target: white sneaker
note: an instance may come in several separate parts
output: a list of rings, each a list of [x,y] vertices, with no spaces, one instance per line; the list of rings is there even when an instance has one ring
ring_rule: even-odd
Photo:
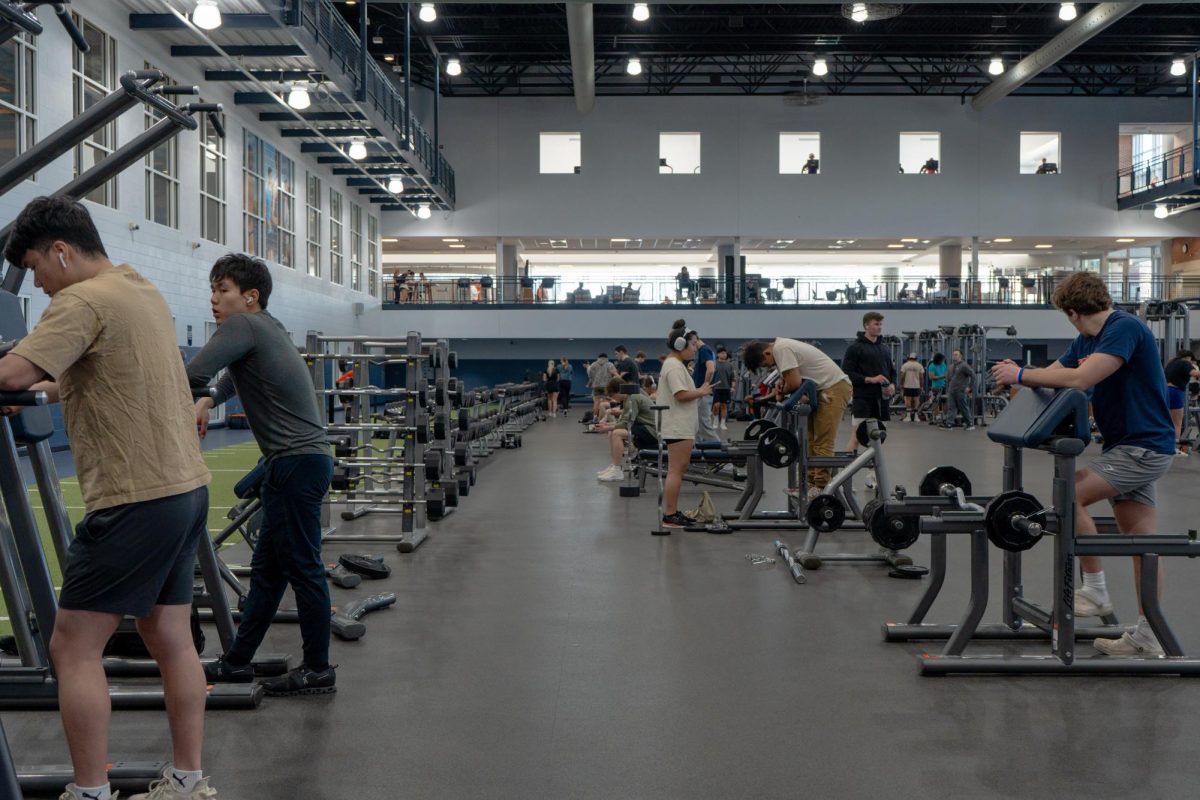
[[[165,768],[163,776],[150,784],[148,793],[132,795],[130,800],[209,800],[217,797],[217,792],[208,785],[209,778],[202,778],[194,788],[192,792],[186,793],[180,791],[166,771],[173,769],[169,766]]]
[[[1177,450],[1174,457],[1183,458],[1187,458],[1189,455],[1189,453],[1181,450]]]
[[[868,490],[874,490],[876,487],[876,475],[874,469],[867,469],[864,474],[864,487]]]
[[[598,476],[598,480],[606,482],[619,481],[624,477],[624,473],[621,468],[614,466],[606,470]]]
[[[964,429],[967,431],[971,431],[976,430],[976,426],[974,425],[969,425]]]
[[[1141,632],[1130,633],[1125,631],[1119,639],[1097,638],[1093,643],[1093,647],[1099,652],[1112,656],[1144,656],[1151,657],[1164,655],[1163,648],[1152,633],[1147,632],[1144,637]]]
[[[721,430],[728,430],[727,421],[728,420],[722,420],[720,426]]]
[[[1076,590],[1074,597],[1074,612],[1077,617],[1097,617],[1106,616],[1113,613],[1114,607],[1108,598],[1098,599],[1093,592],[1086,587]]]
[[[75,783],[71,783],[66,786],[65,790],[60,796],[59,800],[82,800],[85,796],[79,791],[78,787]],[[114,800],[118,800],[119,792],[113,791],[110,796]]]

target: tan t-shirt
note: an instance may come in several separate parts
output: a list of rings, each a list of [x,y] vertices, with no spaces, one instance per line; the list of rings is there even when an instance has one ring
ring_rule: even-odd
[[[36,326],[12,351],[33,363],[58,382],[65,423],[87,511],[181,494],[208,484],[211,477],[201,455],[189,385],[178,347],[171,313],[159,290],[129,266],[123,264],[57,292]]]
[[[675,398],[675,393],[681,391],[691,391],[696,389],[691,375],[682,361],[676,358],[668,357],[661,368],[657,398],[658,404],[668,406],[662,413],[662,429],[659,437],[665,440],[676,439],[694,439],[698,424],[698,415],[697,400],[680,401]]]
[[[907,360],[900,368],[902,388],[907,389],[920,389],[922,386],[925,369],[917,360]]]
[[[819,390],[825,390],[842,381],[849,382],[849,379],[833,360],[813,345],[788,338],[777,338],[773,344],[773,354],[776,366],[781,375],[788,370],[798,368],[802,377],[813,380]]]

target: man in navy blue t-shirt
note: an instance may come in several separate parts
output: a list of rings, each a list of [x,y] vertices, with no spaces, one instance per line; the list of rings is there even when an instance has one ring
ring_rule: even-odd
[[[689,342],[694,341],[697,348],[694,361],[693,380],[697,388],[712,382],[716,359],[714,350],[702,341],[696,331],[692,330],[685,335]],[[698,423],[695,441],[718,441],[719,437],[712,419],[712,394],[700,398],[697,403]]]
[[[1094,274],[1083,272],[1071,275],[1055,289],[1052,299],[1080,334],[1061,358],[1047,369],[1022,368],[1010,360],[994,366],[992,374],[998,384],[1091,390],[1092,413],[1104,441],[1101,455],[1076,474],[1076,529],[1079,534],[1095,534],[1097,527],[1085,507],[1105,499],[1111,502],[1119,531],[1130,535],[1156,532],[1155,482],[1167,472],[1175,456],[1175,433],[1168,408],[1166,384],[1155,337],[1140,319],[1114,307],[1104,283]],[[1105,616],[1114,610],[1109,598],[1100,557],[1081,556],[1083,586],[1075,592],[1074,609],[1077,617]],[[1094,647],[1108,655],[1162,655],[1163,651],[1143,615],[1135,628],[1118,639],[1096,639]],[[1140,585],[1141,558],[1134,558],[1135,585]]]

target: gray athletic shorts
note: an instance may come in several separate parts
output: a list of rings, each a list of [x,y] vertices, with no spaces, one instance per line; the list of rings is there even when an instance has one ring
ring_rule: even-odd
[[[1087,466],[1089,470],[1101,477],[1120,492],[1110,499],[1110,503],[1131,500],[1151,507],[1155,506],[1155,482],[1165,474],[1173,463],[1174,456],[1155,452],[1138,446],[1118,445],[1104,452]]]

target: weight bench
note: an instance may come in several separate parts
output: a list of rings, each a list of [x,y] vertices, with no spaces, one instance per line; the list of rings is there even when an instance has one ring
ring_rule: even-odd
[[[701,484],[729,490],[742,491],[744,484],[744,476],[735,472],[732,478],[721,477],[717,471],[727,465],[731,465],[735,468],[746,468],[748,459],[752,454],[745,451],[740,451],[722,442],[697,442],[693,448],[691,455],[691,466],[683,479],[696,485]],[[658,449],[643,449],[638,451],[633,459],[633,465],[639,476],[638,491],[645,491],[648,476],[658,474]],[[664,463],[664,478],[666,468]]]

